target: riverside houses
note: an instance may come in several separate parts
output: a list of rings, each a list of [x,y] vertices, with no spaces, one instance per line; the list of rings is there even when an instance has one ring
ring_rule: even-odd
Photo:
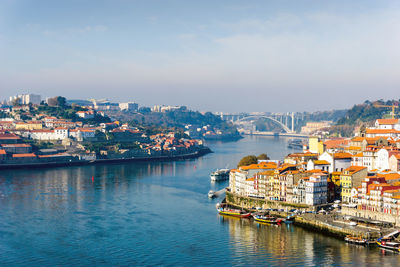
[[[327,203],[327,181],[328,175],[325,173],[316,173],[312,175],[305,182],[305,204],[313,206],[314,205],[324,204]]]

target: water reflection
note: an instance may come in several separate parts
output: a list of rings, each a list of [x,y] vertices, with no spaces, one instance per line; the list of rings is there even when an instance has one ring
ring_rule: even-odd
[[[272,265],[289,266],[295,265],[302,266],[344,266],[348,265],[365,266],[397,266],[400,260],[398,255],[391,253],[386,253],[386,258],[382,259],[383,255],[378,248],[371,248],[349,244],[335,238],[326,236],[308,231],[293,225],[288,225],[284,224],[280,225],[262,224],[246,219],[242,219],[226,216],[220,216],[220,223],[228,226],[232,253],[242,261],[247,261],[257,264],[263,265],[267,262]]]
[[[371,249],[349,245],[339,240],[310,232],[292,225],[261,225],[251,221],[216,215],[215,205],[220,199],[209,200],[206,193],[211,189],[218,190],[226,186],[227,182],[211,183],[209,173],[216,169],[234,165],[243,155],[267,153],[273,158],[281,158],[290,152],[286,139],[251,137],[236,142],[212,144],[213,153],[198,159],[173,162],[147,162],[124,164],[101,165],[48,169],[0,171],[0,264],[5,265],[83,265],[95,264],[132,266],[131,265],[224,265],[328,266],[365,265],[398,266],[399,256],[392,253],[383,253],[377,248]]]

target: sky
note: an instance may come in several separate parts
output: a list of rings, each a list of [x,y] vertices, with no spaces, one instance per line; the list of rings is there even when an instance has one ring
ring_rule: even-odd
[[[0,0],[0,100],[19,93],[35,93],[45,96],[61,95],[71,99],[106,98],[115,101],[133,101],[145,106],[161,104],[172,105],[185,105],[194,110],[232,112],[266,111],[277,112],[326,110],[347,108],[367,100],[400,99],[400,1],[372,0],[291,0],[220,0],[216,1],[158,0],[132,1],[124,0],[71,0],[65,1],[23,0]]]

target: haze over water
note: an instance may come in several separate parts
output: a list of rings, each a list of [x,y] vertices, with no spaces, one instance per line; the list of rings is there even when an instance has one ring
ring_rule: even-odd
[[[86,265],[91,264],[106,265],[244,265],[295,266],[400,266],[400,256],[377,248],[366,248],[347,244],[340,240],[290,225],[275,226],[261,225],[250,221],[218,216],[214,205],[222,199],[208,200],[207,193],[210,189],[217,190],[223,188],[228,183],[211,184],[209,173],[217,168],[233,167],[243,155],[267,153],[272,159],[279,159],[291,152],[287,147],[287,139],[268,137],[247,137],[237,142],[209,144],[214,153],[195,160],[86,166],[69,168],[0,171],[0,265]]]

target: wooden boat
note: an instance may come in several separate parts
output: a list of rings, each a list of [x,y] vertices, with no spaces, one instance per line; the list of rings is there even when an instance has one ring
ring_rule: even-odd
[[[395,239],[400,235],[400,231],[398,230],[395,231],[385,236],[378,239],[377,242],[376,242],[379,247],[390,250],[398,252],[400,252],[400,242],[399,242]]]
[[[220,215],[224,215],[236,217],[241,218],[249,218],[251,215],[251,213],[243,210],[237,209],[235,209],[223,204],[217,204],[217,208],[218,212]]]
[[[279,219],[275,217],[267,215],[262,215],[256,214],[258,215],[253,215],[254,220],[257,222],[263,223],[276,224],[281,223],[284,221],[281,219]]]
[[[368,240],[364,238],[356,236],[348,235],[344,238],[346,242],[354,244],[363,245],[371,245],[375,243],[375,241]]]

